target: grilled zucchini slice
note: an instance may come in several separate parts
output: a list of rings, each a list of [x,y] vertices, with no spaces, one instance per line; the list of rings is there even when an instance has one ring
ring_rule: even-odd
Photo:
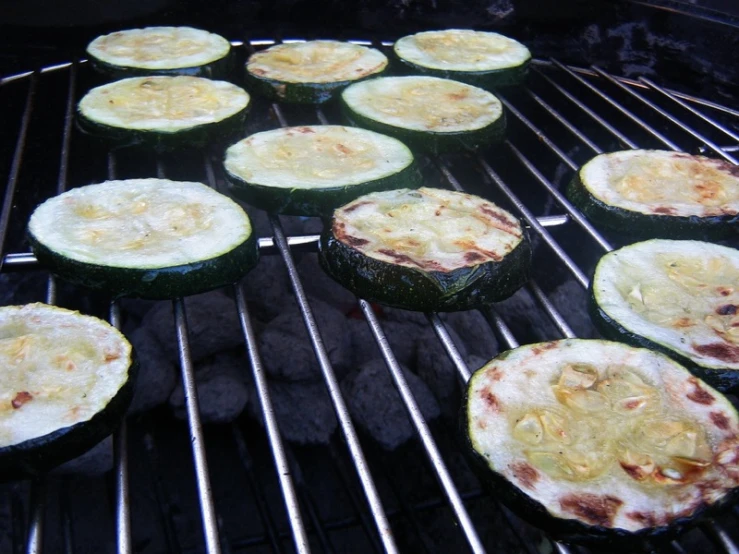
[[[349,127],[325,125],[284,128],[255,134],[235,144],[227,150],[224,165],[234,195],[257,207],[273,212],[309,216],[331,215],[334,210],[361,195],[376,191],[403,188],[417,188],[421,182],[421,176],[410,150],[398,140],[367,130]]]
[[[36,257],[57,276],[73,283],[110,292],[116,297],[171,298],[199,293],[235,282],[254,266],[258,257],[256,240],[248,216],[237,203],[200,183],[171,181],[163,179],[135,179],[107,182],[73,189],[38,206],[31,216],[28,228],[29,239]]]
[[[598,155],[584,165],[570,183],[567,193],[571,201],[592,221],[603,228],[644,238],[686,238],[721,237],[734,232],[739,226],[739,173],[736,167],[720,160],[674,152],[653,150],[628,150]]]
[[[627,552],[643,539],[672,536],[703,514],[709,513],[735,497],[739,481],[739,416],[729,400],[665,356],[655,352],[608,341],[571,339],[523,346],[502,354],[475,373],[469,382],[461,419],[469,450],[483,482],[491,486],[497,497],[525,518],[562,539],[592,543],[603,542]]]
[[[531,58],[531,52],[520,42],[497,33],[469,30],[450,29],[437,31],[426,31],[403,37],[394,44],[393,51],[397,59],[408,68],[415,72],[456,80],[487,89],[492,89],[521,83],[525,78]]]
[[[78,104],[77,121],[80,128],[85,132],[103,137],[121,145],[141,144],[163,150],[194,148],[225,141],[242,132],[250,100],[248,93],[231,83],[187,76],[150,76],[124,79],[94,88],[87,93]]]
[[[228,78],[231,44],[221,36],[202,30],[189,27],[167,27],[161,26],[119,31],[97,37],[87,46],[87,53],[94,68],[101,73],[115,79],[147,75],[186,75],[211,78]]]
[[[604,336],[661,351],[673,357],[703,379],[723,391],[739,386],[739,250],[700,241],[677,241],[655,239],[630,245],[605,255],[598,263],[591,285],[591,311],[594,322]]]
[[[388,62],[387,57],[378,50],[350,43],[326,40],[314,40],[305,42],[278,44],[252,55],[246,64],[247,85],[255,92],[270,99],[281,102],[317,104],[325,102],[334,97],[337,92],[351,83],[380,74],[387,68]]]
[[[404,77],[383,77],[348,86],[341,95],[342,105],[345,115],[353,124],[398,138],[412,148],[437,154],[475,148],[502,140],[505,128],[505,119],[501,102],[492,94],[479,88],[452,80],[423,76],[408,76]]]
[[[374,193],[362,196],[335,211],[331,224],[325,230],[319,243],[319,260],[324,270],[338,282],[362,298],[391,306],[418,311],[456,311],[474,308],[508,297],[527,281],[531,258],[531,248],[524,230],[517,219],[491,202],[472,195],[439,189],[422,188],[417,190],[404,189]]]
[[[112,432],[124,415],[132,398],[137,366],[134,360],[131,346],[122,334],[102,320],[64,309],[43,304],[0,307],[0,461],[0,481],[37,476],[70,459],[82,454]]]

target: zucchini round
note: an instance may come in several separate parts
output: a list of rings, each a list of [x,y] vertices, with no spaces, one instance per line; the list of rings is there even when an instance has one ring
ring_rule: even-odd
[[[574,177],[567,190],[568,197],[590,220],[606,229],[645,238],[680,238],[723,237],[739,228],[739,174],[736,167],[724,161],[681,153],[652,150],[628,150],[598,155],[584,165]]]
[[[80,128],[90,134],[100,136],[121,145],[141,144],[162,150],[170,150],[199,147],[228,140],[242,132],[250,101],[248,93],[231,83],[187,76],[151,76],[124,79],[94,88],[87,93],[78,104],[77,121]]]
[[[456,311],[474,308],[507,298],[527,281],[531,258],[531,248],[523,228],[517,219],[491,202],[472,195],[439,189],[421,188],[416,191],[405,189],[367,194],[336,210],[330,225],[325,230],[319,243],[319,259],[323,268],[331,277],[362,298],[390,306],[419,311]]]
[[[299,103],[318,104],[330,100],[337,92],[353,82],[381,74],[387,68],[388,60],[379,50],[345,42],[322,40],[304,42],[279,44],[253,54],[249,59],[246,66],[247,85],[255,92],[272,100],[289,103]]]
[[[727,390],[739,387],[739,250],[700,241],[677,241],[654,239],[630,245],[607,254],[598,262],[591,284],[591,316],[598,329],[606,337],[658,350],[672,357],[716,388]]]
[[[0,380],[3,384],[0,394],[0,481],[34,477],[87,451],[113,431],[124,415],[132,398],[137,367],[131,346],[122,334],[102,320],[64,309],[43,304],[0,307]]]
[[[202,30],[189,27],[148,27],[120,31],[97,37],[87,46],[87,53],[94,68],[101,73],[115,79],[147,75],[186,75],[211,78],[228,78],[231,44],[221,36]]]
[[[417,188],[421,183],[421,176],[410,150],[398,140],[363,129],[340,126],[305,126],[280,129],[254,134],[227,149],[224,163],[227,177],[232,185],[232,193],[252,205],[271,212],[309,216],[330,216],[333,210],[364,194],[372,192],[402,188]]]
[[[258,258],[256,239],[247,214],[235,202],[200,183],[171,181],[162,179],[135,179],[102,183],[73,189],[38,206],[30,218],[28,233],[35,256],[56,275],[69,282],[112,293],[115,297],[172,298],[199,293],[235,282],[254,266]]]
[[[495,496],[524,518],[564,540],[603,544],[629,552],[645,539],[668,538],[736,497],[739,484],[739,416],[728,399],[689,373],[685,368],[659,353],[607,341],[570,339],[523,346],[502,354],[474,373],[468,385],[462,416],[462,426],[468,450],[483,482],[494,490]]]
[[[341,95],[342,105],[345,115],[353,124],[395,137],[415,149],[437,154],[477,148],[503,139],[505,128],[505,118],[501,102],[492,94],[482,89],[452,80],[421,76],[377,78],[349,86]]]
[[[394,44],[393,51],[396,57],[401,63],[415,72],[445,78],[453,79],[486,89],[492,89],[519,84],[525,79],[531,57],[530,51],[520,42],[497,33],[455,29],[435,31],[427,31],[403,37]]]

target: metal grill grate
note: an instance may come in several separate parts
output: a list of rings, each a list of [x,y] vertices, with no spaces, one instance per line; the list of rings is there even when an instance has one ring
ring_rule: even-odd
[[[232,447],[243,466],[246,485],[240,496],[251,495],[260,524],[257,533],[226,534],[217,508],[220,498],[212,486],[204,433],[200,421],[197,395],[189,349],[187,316],[182,298],[173,301],[182,379],[184,385],[197,500],[203,529],[194,545],[183,545],[177,534],[173,504],[158,462],[161,440],[146,426],[155,419],[122,425],[115,436],[114,478],[115,532],[118,553],[133,553],[130,491],[133,465],[129,455],[131,424],[143,439],[168,550],[178,552],[290,551],[336,551],[332,537],[345,530],[359,530],[361,544],[352,551],[439,551],[423,514],[441,509],[460,541],[475,552],[500,551],[497,534],[488,530],[477,509],[483,503],[517,540],[520,552],[585,552],[583,548],[541,543],[539,534],[481,493],[479,486],[461,488],[452,431],[425,421],[371,305],[358,300],[420,440],[409,447],[416,456],[426,455],[425,471],[437,479],[439,492],[419,502],[401,491],[403,484],[389,476],[388,455],[379,452],[355,430],[293,259],[293,252],[314,250],[317,236],[286,236],[280,218],[270,215],[273,237],[260,239],[261,253],[281,255],[339,422],[341,437],[317,453],[298,452],[281,439],[244,292],[238,283],[232,290],[247,352],[244,371],[251,371],[257,388],[271,460],[256,461],[266,452],[263,435],[257,440],[237,424],[230,425]],[[612,76],[598,68],[570,68],[554,60],[537,60],[526,87],[499,94],[509,114],[509,138],[495,150],[426,160],[425,174],[442,185],[486,196],[516,212],[529,226],[536,243],[533,278],[526,287],[560,335],[547,338],[574,337],[573,325],[550,298],[554,281],[572,278],[583,287],[576,294],[584,295],[590,273],[599,256],[619,243],[618,237],[601,235],[559,192],[559,185],[593,154],[625,147],[665,148],[718,156],[737,164],[739,111],[663,88],[648,79],[630,80]],[[75,144],[72,128],[75,103],[90,77],[89,64],[79,61],[0,79],[0,105],[4,107],[0,143],[11,145],[0,153],[0,174],[8,175],[0,219],[2,273],[37,270],[34,255],[24,252],[23,229],[30,211],[39,201],[72,185],[130,176],[118,174],[120,152],[81,151]],[[69,491],[42,478],[29,486],[13,484],[5,502],[10,509],[15,552],[41,553],[45,550],[72,552],[86,537],[75,537],[68,504]],[[316,455],[332,469],[348,498],[348,513],[328,519],[318,512],[306,472]],[[698,545],[706,552],[739,552],[727,528],[736,524],[736,512],[723,524],[713,521],[692,532],[688,547],[677,542],[657,549],[645,543],[644,552],[686,552]],[[326,123],[338,120],[331,107],[323,109],[265,106],[265,127],[298,123]],[[427,319],[457,369],[461,383],[468,380],[471,373],[439,315],[427,313]],[[512,315],[504,304],[483,311],[503,346],[513,348],[526,339],[515,336],[508,324]],[[189,179],[205,181],[215,188],[221,183],[216,163],[206,153]],[[61,498],[61,535],[44,544],[45,513]],[[164,176],[172,165],[171,159],[142,160],[143,171]],[[235,44],[249,51],[275,43],[268,39]],[[57,295],[54,279],[49,277],[45,301],[54,303]],[[108,314],[111,323],[120,327],[119,308],[114,302]],[[51,178],[55,149],[59,151],[57,178]],[[412,540],[400,539],[399,528],[416,537]],[[268,479],[277,479],[274,488],[268,489]]]

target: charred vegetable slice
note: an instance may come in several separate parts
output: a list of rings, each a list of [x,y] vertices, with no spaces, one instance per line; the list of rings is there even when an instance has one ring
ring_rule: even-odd
[[[491,202],[471,195],[438,189],[422,188],[416,191],[405,189],[367,194],[336,210],[330,225],[321,237],[319,258],[324,269],[336,280],[362,298],[397,307],[421,311],[455,311],[473,308],[508,297],[526,282],[530,265],[531,251],[527,237],[518,220]]]
[[[247,73],[247,84],[256,92],[271,99],[283,102],[316,104],[328,101],[341,89],[352,83],[381,73],[386,69],[388,61],[385,55],[375,49],[344,42],[324,40],[279,44],[253,54],[249,59],[246,67]]]
[[[89,133],[102,136],[122,144],[143,144],[162,149],[176,149],[201,146],[214,142],[221,142],[241,132],[249,105],[250,97],[244,90],[228,82],[187,76],[152,76],[124,79],[91,89],[78,104],[78,123],[83,130]]]
[[[700,377],[721,390],[735,388],[739,383],[739,250],[700,241],[675,241],[655,239],[623,247],[606,255],[598,262],[592,283],[592,313],[594,321],[603,334],[610,338],[660,350],[684,364]]]
[[[398,140],[366,130],[341,126],[308,126],[279,129],[255,134],[231,146],[226,152],[225,165],[227,176],[233,186],[233,193],[253,205],[272,212],[311,216],[330,215],[334,209],[365,193],[402,188],[415,188],[420,185],[421,177],[410,150]]]
[[[394,53],[401,62],[414,71],[439,77],[454,79],[488,89],[520,83],[525,77],[531,57],[530,51],[520,42],[496,33],[470,30],[449,29],[438,31],[427,31],[403,37],[396,42],[393,49]]]
[[[734,232],[739,226],[739,173],[736,167],[720,160],[674,152],[650,150],[629,150],[598,155],[583,166],[571,182],[567,192],[570,199],[594,222],[604,228],[647,238],[684,238],[719,237]]]
[[[149,298],[169,298],[193,294],[233,283],[245,274],[257,261],[256,239],[247,214],[235,202],[200,183],[171,181],[162,179],[138,179],[106,182],[74,189],[46,201],[35,210],[29,222],[29,236],[36,257],[53,272],[65,280],[92,288],[106,290],[117,296],[133,296]]]
[[[608,541],[612,546],[678,532],[694,518],[734,497],[739,485],[739,416],[729,400],[668,358],[656,352],[605,341],[572,339],[524,346],[502,354],[475,373],[468,385],[463,421],[473,459],[478,463],[484,481],[493,485],[502,499],[523,516],[561,537],[591,542]]]
[[[452,80],[421,76],[383,77],[352,85],[342,93],[342,104],[346,115],[353,123],[397,138],[416,149],[438,153],[479,147],[502,139],[505,127],[505,119],[501,103],[495,96],[485,90]]]
[[[0,307],[0,461],[0,480],[33,477],[83,453],[111,433],[123,416],[132,397],[136,367],[133,360],[131,346],[122,334],[103,321],[80,313],[42,304]]]
[[[115,78],[120,78],[144,75],[187,75],[212,78],[226,78],[228,74],[228,62],[231,46],[229,42],[221,36],[202,30],[189,27],[148,27],[144,28],[124,30],[97,37],[87,46],[87,52],[94,67],[102,73]]]

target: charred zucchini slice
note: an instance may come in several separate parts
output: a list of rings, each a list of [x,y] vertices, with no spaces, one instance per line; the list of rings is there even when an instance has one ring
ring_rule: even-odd
[[[240,133],[244,124],[250,100],[249,95],[242,89],[228,82],[187,76],[151,76],[124,79],[94,88],[87,93],[78,104],[77,121],[82,131],[103,137],[121,145],[142,144],[159,149],[170,150],[200,147],[212,143],[222,142]]]
[[[403,37],[394,44],[393,51],[398,60],[413,71],[439,77],[453,79],[487,89],[492,89],[521,83],[525,78],[531,58],[531,52],[520,42],[497,33],[469,30],[450,29],[437,31],[426,31]]]
[[[131,346],[122,334],[102,320],[68,310],[42,304],[0,307],[0,461],[0,481],[33,477],[83,453],[111,433],[123,417],[132,397],[136,371]]]
[[[251,269],[257,261],[257,244],[248,216],[235,202],[200,183],[171,181],[162,179],[135,179],[107,182],[73,189],[38,206],[30,218],[28,233],[34,253],[41,262],[62,279],[91,288],[108,291],[114,295],[150,298],[170,298],[199,293],[235,282]]]
[[[605,255],[598,263],[591,285],[591,311],[594,322],[604,336],[661,351],[674,358],[707,382],[723,391],[739,386],[739,250],[700,241],[676,241],[656,239],[630,245]]]
[[[720,160],[674,152],[651,150],[629,150],[598,155],[584,165],[570,183],[567,193],[572,202],[592,221],[603,228],[645,238],[687,238],[720,237],[734,232],[739,226],[739,173],[736,167]]]
[[[479,88],[452,80],[421,76],[383,77],[348,86],[341,95],[342,105],[346,116],[353,124],[395,137],[407,144],[412,148],[437,154],[475,148],[502,140],[505,128],[505,119],[501,102],[492,94]]]
[[[387,67],[388,61],[385,55],[375,49],[344,42],[324,40],[279,44],[253,54],[246,64],[247,84],[252,91],[278,102],[316,104],[328,101],[340,90],[352,83],[369,77],[381,74]]]
[[[310,216],[330,215],[334,210],[361,195],[376,191],[420,187],[421,176],[410,150],[398,140],[363,129],[340,126],[306,126],[279,129],[255,134],[235,144],[227,150],[224,164],[233,194],[253,205],[272,212]]]
[[[228,78],[228,66],[231,44],[221,36],[202,30],[189,27],[147,27],[120,31],[97,37],[87,46],[87,53],[94,68],[105,75],[116,79],[146,75],[186,75],[211,78]]]
[[[739,482],[739,416],[729,400],[695,377],[677,363],[656,352],[607,341],[571,339],[523,346],[502,354],[475,373],[468,384],[462,420],[468,446],[483,481],[493,487],[498,497],[525,518],[563,539],[587,542],[606,542],[613,547],[626,548],[645,538],[656,538],[677,533],[703,513],[709,512],[735,496]]]
[[[391,306],[418,311],[455,311],[475,308],[510,296],[527,281],[531,257],[529,241],[519,221],[514,217],[491,202],[472,195],[438,189],[422,188],[416,191],[405,189],[367,194],[336,210],[319,243],[319,259],[324,270],[338,282],[362,298]]]

